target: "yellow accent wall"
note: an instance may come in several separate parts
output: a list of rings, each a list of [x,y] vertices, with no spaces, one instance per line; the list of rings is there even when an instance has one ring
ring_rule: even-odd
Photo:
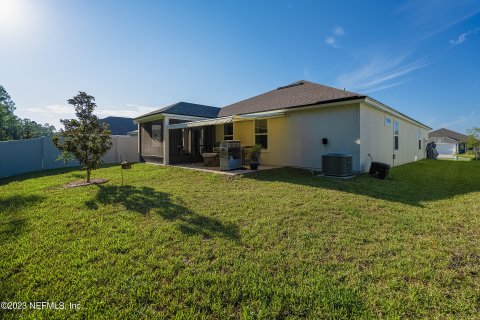
[[[223,124],[221,125],[216,125],[215,128],[215,140],[217,144],[221,142],[223,139],[223,135],[224,131],[223,128]]]
[[[246,121],[235,121],[233,122],[234,140],[240,140],[242,146],[253,146],[254,144],[254,122],[253,120],[250,120]]]

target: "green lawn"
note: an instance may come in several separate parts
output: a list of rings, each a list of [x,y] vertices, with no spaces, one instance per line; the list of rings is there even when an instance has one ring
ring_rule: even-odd
[[[351,180],[337,180],[314,176],[310,172],[293,169],[279,169],[233,178],[176,168],[138,164],[125,173],[126,186],[121,186],[120,167],[106,167],[94,172],[93,177],[111,179],[107,184],[63,190],[62,184],[84,177],[82,172],[73,170],[53,171],[0,180],[0,301],[42,301],[80,303],[80,310],[47,310],[1,311],[0,318],[83,318],[98,316],[102,318],[254,319],[335,318],[461,318],[480,318],[480,162],[421,161],[392,169],[392,179],[379,180],[363,175]]]
[[[476,155],[472,154],[458,154],[458,156],[457,154],[458,158],[468,159],[472,159],[472,160],[476,158]]]

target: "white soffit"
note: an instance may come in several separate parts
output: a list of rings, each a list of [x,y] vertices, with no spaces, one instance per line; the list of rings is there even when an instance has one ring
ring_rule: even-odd
[[[285,112],[283,111],[271,111],[273,112],[268,112],[256,113],[240,115],[235,116],[235,120],[239,120],[246,119],[244,120],[251,119],[258,119],[269,118],[285,116]]]

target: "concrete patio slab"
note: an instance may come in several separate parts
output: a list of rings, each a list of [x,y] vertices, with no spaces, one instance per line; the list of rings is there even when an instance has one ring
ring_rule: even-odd
[[[279,168],[284,167],[282,166],[260,165],[257,170],[252,170],[247,166],[243,166],[244,169],[239,169],[235,170],[225,171],[220,170],[220,167],[207,167],[203,166],[203,163],[193,163],[189,164],[180,164],[170,165],[168,166],[183,168],[187,169],[200,171],[213,173],[226,175],[233,176],[240,175],[249,174],[261,171]]]

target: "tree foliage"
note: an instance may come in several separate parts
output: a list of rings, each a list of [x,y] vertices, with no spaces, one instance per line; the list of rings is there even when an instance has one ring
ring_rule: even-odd
[[[3,86],[0,85],[0,141],[11,140],[26,139],[44,136],[52,136],[55,131],[55,127],[48,124],[41,125],[29,119],[21,119],[14,114],[15,108],[15,104]]]
[[[7,140],[11,140],[18,136],[19,129],[17,117],[14,115],[15,105],[10,96],[4,88],[3,86],[0,86],[0,141]]]
[[[472,128],[467,130],[467,146],[468,148],[472,148],[474,149],[480,145],[480,127],[474,127]]]
[[[63,119],[61,122],[65,128],[60,130],[59,134],[54,136],[53,141],[54,145],[62,151],[63,160],[67,161],[73,158],[77,159],[83,166],[87,173],[87,182],[90,182],[91,171],[99,167],[101,163],[102,156],[106,154],[112,145],[109,127],[106,123],[100,124],[97,116],[92,113],[96,107],[95,98],[84,92],[80,91],[78,95],[68,100],[68,103],[74,106],[77,119]]]

